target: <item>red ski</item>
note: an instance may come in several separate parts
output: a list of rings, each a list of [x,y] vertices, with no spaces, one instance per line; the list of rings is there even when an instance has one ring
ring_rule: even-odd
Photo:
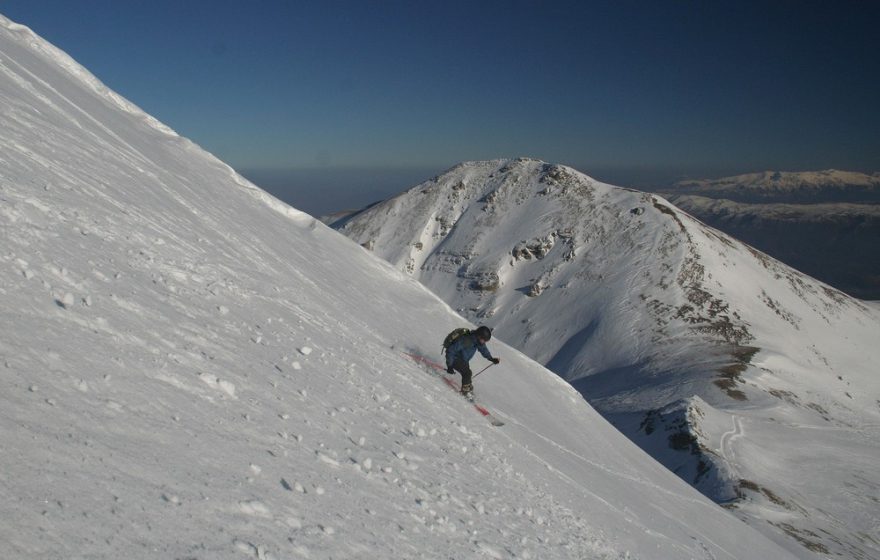
[[[454,380],[446,374],[446,367],[423,356],[416,354],[404,352],[404,354],[418,363],[425,366],[431,374],[442,379],[450,388],[460,394],[460,386],[458,382]],[[504,422],[500,421],[494,416],[482,405],[468,399],[478,412],[487,418],[493,426],[503,426]]]

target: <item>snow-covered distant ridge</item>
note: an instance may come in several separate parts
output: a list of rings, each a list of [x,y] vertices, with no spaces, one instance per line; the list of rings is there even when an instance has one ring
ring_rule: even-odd
[[[678,194],[690,194],[716,198],[727,198],[740,202],[776,202],[781,203],[802,202],[866,202],[873,203],[880,202],[880,173],[868,174],[857,172],[834,170],[791,172],[767,171],[714,179],[688,180],[678,182],[666,192]]]

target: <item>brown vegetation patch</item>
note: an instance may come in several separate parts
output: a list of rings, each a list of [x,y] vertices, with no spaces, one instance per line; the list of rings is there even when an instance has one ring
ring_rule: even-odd
[[[761,348],[749,346],[736,346],[731,349],[730,354],[735,361],[717,370],[720,375],[713,383],[728,394],[731,398],[741,401],[747,400],[745,393],[737,389],[738,384],[743,383],[742,375],[747,369],[753,357]]]
[[[757,494],[762,494],[773,503],[788,510],[795,510],[791,505],[769,489],[747,479],[740,479],[738,482],[736,491],[739,498],[744,498],[745,494],[742,490],[748,490]]]
[[[781,318],[792,325],[799,330],[798,324],[799,320],[794,315],[783,308],[780,303],[773,300],[766,292],[762,290],[762,299],[767,307],[776,313]]]
[[[682,287],[688,302],[678,308],[675,317],[692,325],[696,325],[695,331],[721,338],[727,343],[739,346],[751,341],[753,337],[745,325],[734,323],[730,316],[730,305],[703,288],[702,283],[705,276],[705,269],[691,249],[692,254],[685,259],[677,278],[677,283]],[[737,314],[733,313],[734,318],[740,319]]]
[[[829,549],[820,542],[810,539],[819,539],[819,536],[811,531],[804,529],[800,530],[789,524],[785,523],[777,523],[769,522],[773,525],[783,530],[790,536],[797,540],[800,544],[809,550],[821,554],[829,554]]]
[[[809,408],[814,410],[820,414],[825,421],[831,422],[831,416],[829,412],[820,405],[816,403],[810,403],[806,405]]]
[[[491,272],[475,273],[471,278],[471,289],[478,291],[489,292],[494,292],[498,290],[500,286],[500,279],[497,273]]]
[[[797,395],[795,393],[788,391],[776,389],[772,389],[767,392],[777,398],[785,401],[791,404],[795,405],[799,404]]]
[[[653,206],[662,213],[671,216],[673,220],[677,223],[682,233],[687,231],[684,225],[680,219],[674,211],[669,207],[658,202],[657,199],[652,198]]]
[[[833,300],[836,304],[842,305],[847,302],[848,297],[843,293],[838,290],[826,286],[822,286],[822,289],[827,297]]]
[[[760,347],[746,346],[738,346],[731,350],[731,355],[739,362],[745,364],[751,363],[751,359],[760,351]]]
[[[772,265],[772,259],[767,255],[748,245],[746,246],[750,252],[765,268],[769,270]]]
[[[748,399],[744,392],[734,388],[737,384],[735,382],[725,379],[716,379],[713,383],[726,392],[728,396],[735,400],[742,401],[746,401]]]

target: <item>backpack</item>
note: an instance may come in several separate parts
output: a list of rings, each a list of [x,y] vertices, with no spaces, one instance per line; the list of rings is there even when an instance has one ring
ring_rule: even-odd
[[[442,345],[442,353],[445,353],[449,346],[455,342],[459,338],[464,335],[470,334],[471,330],[467,328],[457,328],[448,334],[445,338]]]

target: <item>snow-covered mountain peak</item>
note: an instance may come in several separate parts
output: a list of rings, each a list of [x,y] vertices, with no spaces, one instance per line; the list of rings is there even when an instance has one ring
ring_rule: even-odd
[[[568,167],[522,159],[465,163],[386,202],[372,206],[339,226],[344,233],[421,281],[467,318],[494,327],[497,335],[567,379],[621,429],[670,468],[719,502],[734,499],[738,512],[773,535],[776,530],[816,549],[837,550],[840,541],[864,550],[860,536],[833,528],[854,517],[850,504],[827,509],[834,496],[861,476],[868,463],[857,461],[842,468],[830,483],[821,467],[792,481],[787,463],[801,451],[774,443],[778,439],[803,443],[814,427],[833,425],[843,431],[825,436],[828,462],[851,449],[853,438],[871,440],[869,455],[880,458],[880,441],[874,427],[880,419],[880,384],[876,376],[880,319],[873,309],[697,221],[658,196],[602,184]],[[742,461],[743,457],[757,457],[757,440],[776,449],[775,463]],[[876,508],[866,500],[857,509],[863,514]],[[771,524],[781,507],[787,522]],[[740,439],[744,424],[750,427],[751,439]],[[806,538],[826,531],[834,537]]]
[[[491,344],[504,363],[478,380],[478,395],[507,425],[497,429],[402,351],[435,352],[444,334],[464,321],[430,293],[343,237],[253,187],[212,156],[123,105],[28,31],[5,20],[0,27],[0,306],[0,448],[0,556],[11,558],[340,558],[372,555],[384,558],[703,558],[790,557],[786,552],[669,474],[607,424],[568,386],[539,365],[495,340]]]
[[[729,266],[732,254],[752,268],[765,271],[755,279],[771,292],[780,288],[777,276],[789,279],[780,289],[804,285],[794,293],[799,303],[822,315],[839,316],[843,308],[865,313],[862,304],[814,281],[700,223],[657,196],[603,184],[571,168],[528,159],[462,163],[446,173],[347,220],[340,230],[430,286],[475,320],[491,320],[505,332],[512,328],[524,341],[536,337],[535,328],[509,326],[507,318],[492,320],[503,309],[529,310],[530,317],[550,306],[556,314],[558,307],[547,303],[565,301],[581,290],[625,290],[637,309],[670,306],[680,328],[671,328],[672,335],[691,341],[694,337],[734,346],[746,345],[755,338],[742,315],[728,312],[729,304],[708,283],[706,264]],[[557,358],[565,337],[541,337],[545,347],[539,359]],[[574,380],[606,367],[592,360],[592,366],[569,378]],[[571,308],[563,312],[582,317],[585,311]],[[651,328],[671,319],[656,316]],[[777,314],[768,304],[767,314]]]

